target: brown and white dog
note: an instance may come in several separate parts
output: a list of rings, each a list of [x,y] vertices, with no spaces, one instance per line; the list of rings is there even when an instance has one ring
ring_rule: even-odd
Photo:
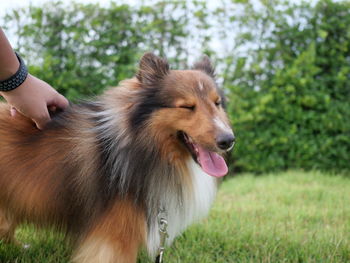
[[[214,71],[208,58],[198,61],[192,70],[170,70],[167,61],[148,52],[141,58],[139,70],[135,78],[123,81],[119,87],[108,90],[94,102],[83,102],[69,107],[66,111],[55,116],[43,131],[37,130],[29,120],[22,116],[11,118],[8,104],[0,104],[0,238],[12,242],[15,228],[19,223],[30,222],[38,226],[53,226],[64,231],[75,240],[76,247],[72,261],[82,263],[135,262],[139,248],[145,245],[151,257],[155,256],[160,243],[157,218],[160,207],[165,208],[168,222],[168,245],[190,224],[207,214],[215,196],[219,177],[227,174],[227,167],[221,155],[233,147],[234,137],[223,107],[223,99],[214,79]]]

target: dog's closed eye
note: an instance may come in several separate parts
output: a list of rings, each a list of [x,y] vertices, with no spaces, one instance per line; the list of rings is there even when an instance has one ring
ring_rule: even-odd
[[[179,108],[182,108],[187,109],[193,111],[195,110],[195,105],[180,105]]]

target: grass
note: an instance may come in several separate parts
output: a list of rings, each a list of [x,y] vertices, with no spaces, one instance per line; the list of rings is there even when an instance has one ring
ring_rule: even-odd
[[[165,263],[186,262],[214,263],[240,262],[350,262],[350,177],[326,175],[315,172],[287,172],[276,175],[266,175],[257,177],[250,175],[244,175],[231,178],[223,183],[209,218],[192,227],[176,240],[172,247],[166,250]],[[47,262],[68,262],[70,250],[61,236],[47,231],[35,232],[32,227],[24,226],[18,230],[17,236],[21,241],[32,244],[30,248],[26,250],[0,243],[0,262],[36,263]],[[142,253],[137,261],[147,263],[152,262]]]

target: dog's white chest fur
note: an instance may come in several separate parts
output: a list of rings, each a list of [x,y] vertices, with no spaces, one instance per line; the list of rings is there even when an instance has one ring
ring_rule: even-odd
[[[215,197],[217,188],[217,183],[215,178],[207,175],[192,159],[188,161],[188,167],[192,181],[192,189],[183,189],[184,200],[183,203],[179,204],[177,195],[170,193],[164,193],[162,202],[167,212],[168,232],[167,245],[171,244],[175,237],[181,233],[191,224],[207,215]],[[155,256],[159,247],[160,242],[158,225],[156,221],[154,224],[149,227],[149,231],[147,234],[147,248],[150,255]]]

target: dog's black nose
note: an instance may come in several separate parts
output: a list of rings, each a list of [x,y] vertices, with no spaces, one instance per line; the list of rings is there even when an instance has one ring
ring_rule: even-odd
[[[223,150],[227,150],[233,146],[235,141],[235,136],[231,133],[225,133],[227,134],[222,134],[218,136],[216,140],[217,144],[218,147]]]

